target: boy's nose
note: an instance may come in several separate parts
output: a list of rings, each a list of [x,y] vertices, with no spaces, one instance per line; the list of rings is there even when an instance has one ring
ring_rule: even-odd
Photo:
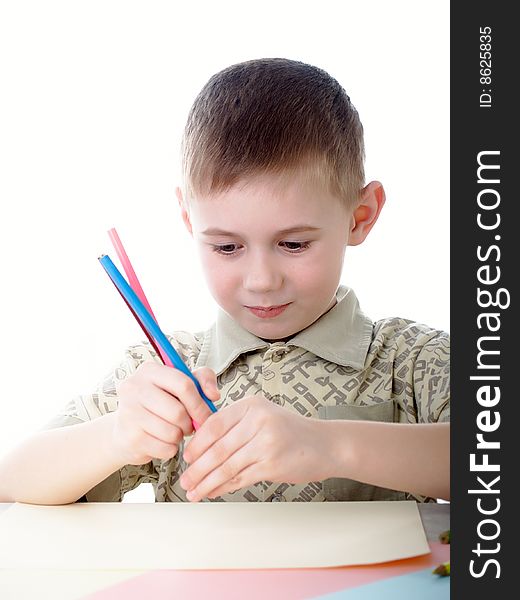
[[[276,266],[276,260],[269,261],[265,256],[260,256],[255,259],[250,261],[246,268],[243,279],[244,288],[252,292],[260,293],[264,293],[268,291],[279,289],[283,281],[283,276],[280,269]]]

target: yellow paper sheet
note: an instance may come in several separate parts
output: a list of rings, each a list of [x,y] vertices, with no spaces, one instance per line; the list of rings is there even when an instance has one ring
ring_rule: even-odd
[[[128,504],[122,503],[80,503],[63,506],[41,506],[16,504],[0,516],[0,569],[78,569],[101,570],[202,569],[241,569],[314,568],[377,563],[425,554],[430,552],[415,502],[236,503],[175,503]]]

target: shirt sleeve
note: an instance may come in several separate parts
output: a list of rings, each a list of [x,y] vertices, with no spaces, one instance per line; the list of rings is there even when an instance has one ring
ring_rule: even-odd
[[[450,422],[450,339],[448,333],[440,332],[435,336],[425,343],[417,356],[414,367],[413,378],[414,394],[417,407],[417,423]]]
[[[121,382],[134,373],[140,364],[151,360],[162,364],[150,344],[144,343],[127,348],[123,360],[104,377],[91,393],[78,395],[70,400],[42,429],[50,429],[84,423],[100,417],[116,410],[118,405],[117,389]],[[151,483],[155,486],[157,482],[157,469],[160,461],[153,461],[143,465],[126,465],[98,484],[87,493],[83,500],[98,502],[116,502],[121,501],[125,493],[137,487],[142,483]]]

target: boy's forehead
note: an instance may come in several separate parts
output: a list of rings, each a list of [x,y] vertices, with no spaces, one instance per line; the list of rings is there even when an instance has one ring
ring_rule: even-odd
[[[195,199],[191,204],[192,221],[200,233],[207,235],[224,235],[228,233],[239,233],[245,230],[288,232],[310,232],[329,227],[331,221],[336,221],[347,212],[343,203],[329,193],[325,187],[317,182],[293,174],[273,175],[264,174],[241,180],[227,190]]]

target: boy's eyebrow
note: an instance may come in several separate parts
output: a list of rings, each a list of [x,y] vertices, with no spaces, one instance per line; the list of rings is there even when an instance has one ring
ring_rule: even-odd
[[[320,228],[309,225],[303,224],[281,230],[275,233],[278,235],[283,235],[293,233],[313,231],[319,231]],[[222,235],[227,236],[234,236],[238,234],[217,228],[208,228],[201,232],[202,234],[210,236]]]

